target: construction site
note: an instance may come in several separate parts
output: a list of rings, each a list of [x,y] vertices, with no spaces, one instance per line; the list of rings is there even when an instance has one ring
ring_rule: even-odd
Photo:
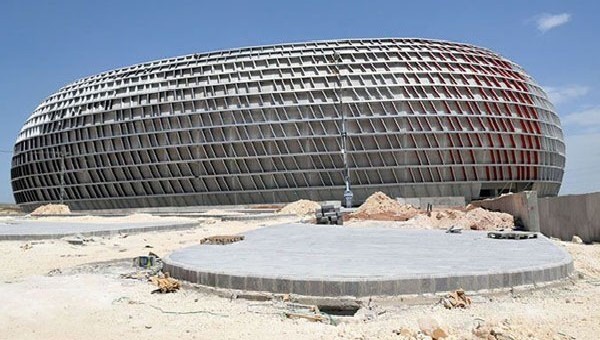
[[[45,205],[26,215],[15,207],[3,207],[0,231],[1,254],[0,327],[5,338],[122,338],[127,337],[234,338],[465,339],[593,339],[599,331],[600,301],[600,244],[597,235],[552,235],[552,230],[539,230],[539,216],[533,216],[533,209],[543,209],[545,199],[533,200],[534,192],[525,192],[459,206],[432,205],[415,206],[377,191],[358,207],[346,209],[333,202],[298,201],[285,205],[221,207],[182,213],[149,212],[103,214],[71,211],[64,205]],[[599,228],[579,225],[573,231]],[[599,193],[584,198],[599,200]]]

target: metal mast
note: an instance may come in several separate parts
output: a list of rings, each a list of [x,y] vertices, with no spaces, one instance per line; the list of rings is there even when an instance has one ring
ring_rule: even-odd
[[[341,120],[341,149],[344,167],[343,174],[345,185],[343,204],[346,208],[351,208],[353,195],[350,184],[350,171],[348,162],[347,147],[347,121],[343,106],[343,93],[341,69],[343,58],[339,53],[335,52],[334,55],[334,59],[336,63],[337,78],[338,84],[338,111],[340,112]]]

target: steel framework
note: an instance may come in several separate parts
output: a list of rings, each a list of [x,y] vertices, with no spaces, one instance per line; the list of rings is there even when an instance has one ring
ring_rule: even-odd
[[[543,90],[518,65],[486,49],[465,44],[419,39],[361,39],[311,42],[252,47],[197,54],[140,64],[87,77],[64,87],[41,103],[22,127],[15,144],[12,166],[12,184],[16,202],[28,208],[62,199],[74,209],[87,209],[284,202],[302,198],[317,200],[341,199],[345,187],[340,105],[343,101],[347,147],[346,154],[355,204],[377,190],[404,197],[442,196],[489,197],[504,191],[535,190],[542,196],[556,195],[561,185],[565,161],[563,137],[559,119]]]

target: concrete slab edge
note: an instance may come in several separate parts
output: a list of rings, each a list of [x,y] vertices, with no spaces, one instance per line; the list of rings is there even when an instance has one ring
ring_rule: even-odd
[[[531,285],[535,286],[543,283],[561,280],[570,277],[574,271],[573,261],[570,257],[558,263],[536,268],[510,272],[495,272],[449,276],[412,277],[383,280],[351,280],[345,281],[275,278],[234,275],[224,273],[204,272],[176,263],[167,256],[163,259],[163,271],[169,272],[172,277],[204,286],[217,288],[247,291],[264,291],[279,294],[293,294],[307,296],[353,296],[357,297],[376,296],[387,296],[431,294],[450,291],[461,288],[468,291],[482,291]]]
[[[194,223],[178,223],[147,226],[126,228],[106,230],[101,230],[77,232],[77,231],[65,233],[26,234],[0,234],[0,241],[23,240],[59,239],[72,236],[94,237],[113,236],[123,233],[133,234],[137,233],[159,231],[193,229],[199,225],[199,223],[192,222]]]

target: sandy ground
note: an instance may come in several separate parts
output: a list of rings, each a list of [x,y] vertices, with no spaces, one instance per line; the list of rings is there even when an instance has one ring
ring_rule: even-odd
[[[63,241],[0,241],[0,339],[144,339],[148,338],[213,339],[403,339],[393,331],[401,329],[416,336],[420,321],[432,317],[449,335],[449,339],[475,339],[472,329],[478,326],[500,333],[495,339],[598,339],[600,332],[600,245],[583,245],[556,241],[572,254],[581,277],[554,287],[504,293],[491,296],[473,296],[474,304],[466,310],[446,310],[434,301],[424,301],[419,304],[408,303],[399,298],[374,298],[371,304],[372,310],[361,311],[355,318],[334,318],[336,325],[287,319],[282,316],[283,306],[279,303],[223,298],[186,287],[174,294],[149,294],[155,288],[149,282],[120,278],[118,274],[131,272],[130,258],[152,252],[161,256],[181,247],[195,244],[206,236],[233,234],[284,221],[283,219],[264,222],[218,222],[212,219],[196,219],[200,225],[193,230],[134,234],[124,237],[94,238],[81,246],[72,246]]]

